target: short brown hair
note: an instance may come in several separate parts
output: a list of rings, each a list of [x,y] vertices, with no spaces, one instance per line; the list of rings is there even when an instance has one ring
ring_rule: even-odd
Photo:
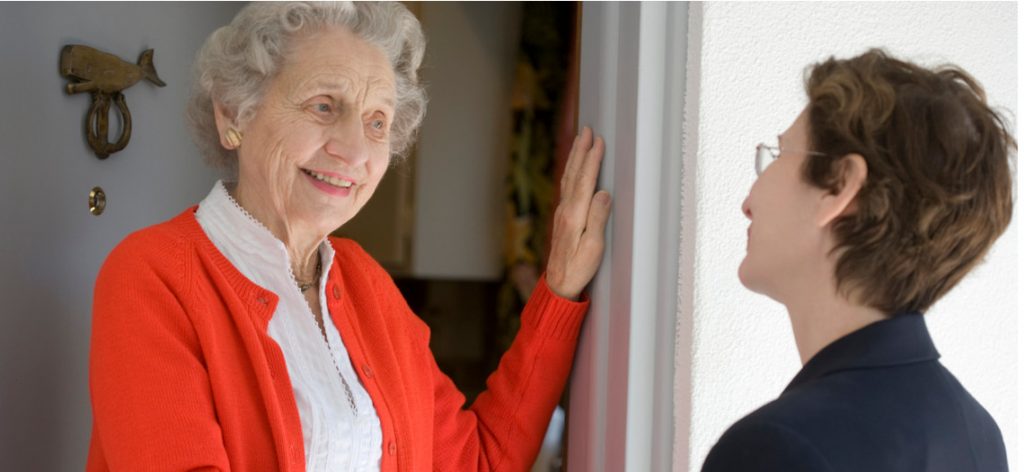
[[[854,212],[836,220],[832,227],[836,240],[837,263],[834,274],[838,291],[856,302],[892,314],[925,310],[945,294],[977,264],[1010,222],[1013,204],[1013,185],[1010,160],[1016,157],[1016,144],[1001,116],[988,106],[983,88],[964,70],[949,64],[932,70],[892,58],[882,50],[874,49],[846,61],[832,58],[809,67],[805,85],[809,100],[809,147],[832,158],[806,159],[802,177],[814,186],[835,191],[841,186],[841,157],[854,153],[864,156],[868,171],[866,181],[856,197]]]

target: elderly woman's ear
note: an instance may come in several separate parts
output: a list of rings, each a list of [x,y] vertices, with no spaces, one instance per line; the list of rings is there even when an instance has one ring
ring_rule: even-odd
[[[213,100],[214,115],[221,145],[226,149],[233,150],[239,147],[242,141],[242,133],[237,124],[235,113],[231,112],[222,104],[216,100]]]

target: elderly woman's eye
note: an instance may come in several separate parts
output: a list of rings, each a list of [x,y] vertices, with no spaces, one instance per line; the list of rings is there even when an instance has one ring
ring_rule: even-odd
[[[332,111],[331,106],[330,104],[324,103],[319,103],[315,105],[315,109],[317,112],[324,113],[329,113]]]
[[[372,117],[366,122],[367,130],[367,135],[372,139],[380,141],[386,140],[389,132],[388,125],[386,119],[378,114]]]

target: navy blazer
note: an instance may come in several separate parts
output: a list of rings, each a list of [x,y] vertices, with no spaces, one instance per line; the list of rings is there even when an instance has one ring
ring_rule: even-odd
[[[942,471],[959,472],[1008,470],[1006,452],[999,428],[988,413],[938,361],[939,355],[933,344],[921,313],[896,316],[870,325],[843,337],[824,348],[809,361],[786,388],[780,397],[743,418],[727,430],[710,452],[702,468],[703,472],[734,471]]]

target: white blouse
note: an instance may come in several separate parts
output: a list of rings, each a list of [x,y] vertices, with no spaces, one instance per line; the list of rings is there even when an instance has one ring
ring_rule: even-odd
[[[318,284],[320,304],[327,338],[326,342],[305,299],[295,282],[286,248],[269,230],[238,205],[228,192],[223,182],[219,181],[199,206],[195,216],[209,239],[242,274],[256,284],[278,295],[279,301],[269,323],[268,333],[278,344],[283,352],[301,421],[305,449],[306,469],[311,472],[330,471],[379,471],[382,448],[382,433],[378,415],[367,392],[355,372],[342,339],[329,314],[326,299],[327,274],[334,257],[334,251],[327,239],[322,242],[319,249],[324,274]]]

